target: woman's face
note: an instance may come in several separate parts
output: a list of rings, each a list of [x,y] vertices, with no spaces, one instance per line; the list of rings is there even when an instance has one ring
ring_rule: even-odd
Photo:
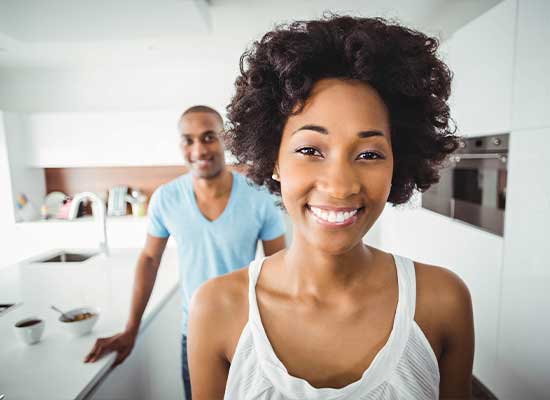
[[[381,214],[390,192],[393,167],[393,159],[388,112],[384,103],[375,90],[365,83],[335,79],[323,79],[316,83],[302,112],[289,118],[284,127],[276,168],[280,178],[282,200],[293,222],[295,240],[302,240],[319,249],[330,254],[341,254],[355,247]]]

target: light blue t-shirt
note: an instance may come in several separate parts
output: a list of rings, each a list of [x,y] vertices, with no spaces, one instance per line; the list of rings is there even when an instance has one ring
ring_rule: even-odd
[[[151,197],[148,210],[148,233],[153,236],[164,237],[173,236],[177,242],[183,307],[182,332],[187,335],[187,326],[189,302],[195,290],[206,280],[246,266],[254,259],[258,240],[272,240],[284,234],[284,225],[280,209],[275,204],[276,198],[267,192],[256,188],[238,173],[232,172],[233,180],[230,197],[222,214],[213,221],[208,221],[198,207],[193,189],[193,182],[191,174],[185,174],[158,188]]]

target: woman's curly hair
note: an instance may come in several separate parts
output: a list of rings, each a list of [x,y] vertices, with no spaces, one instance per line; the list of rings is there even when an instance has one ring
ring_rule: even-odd
[[[415,189],[423,192],[439,180],[438,169],[443,160],[458,147],[459,139],[455,136],[447,102],[449,96],[452,75],[446,64],[436,56],[439,40],[380,18],[363,18],[329,15],[319,20],[299,21],[277,27],[266,34],[240,57],[240,75],[235,81],[236,92],[227,108],[229,121],[225,137],[227,146],[239,162],[247,165],[247,175],[254,183],[266,186],[273,194],[280,194],[280,184],[271,178],[276,161],[283,129],[288,117],[301,111],[315,83],[324,78],[337,78],[363,81],[376,89],[389,110],[394,166],[391,189],[388,201],[395,205],[407,202]]]

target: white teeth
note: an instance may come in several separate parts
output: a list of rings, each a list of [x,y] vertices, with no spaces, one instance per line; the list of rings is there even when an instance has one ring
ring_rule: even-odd
[[[314,207],[310,207],[310,210],[319,218],[331,223],[341,223],[347,220],[356,214],[358,210],[348,211],[343,212],[329,211]]]

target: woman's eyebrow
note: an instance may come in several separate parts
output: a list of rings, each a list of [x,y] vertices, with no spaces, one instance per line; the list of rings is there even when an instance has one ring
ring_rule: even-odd
[[[358,136],[361,138],[367,138],[375,136],[384,136],[383,132],[375,130],[370,130],[366,131],[362,131],[358,133]]]
[[[329,131],[324,127],[318,125],[308,124],[301,127],[293,132],[292,135],[299,131],[303,130],[307,130],[314,131],[320,133],[324,135],[328,135]],[[383,132],[376,130],[369,130],[365,131],[361,131],[357,133],[358,137],[363,138],[367,138],[375,136],[384,136]]]
[[[322,134],[327,135],[328,135],[328,130],[325,128],[318,125],[308,124],[299,128],[292,133],[292,135],[302,130],[308,130],[315,131]]]

